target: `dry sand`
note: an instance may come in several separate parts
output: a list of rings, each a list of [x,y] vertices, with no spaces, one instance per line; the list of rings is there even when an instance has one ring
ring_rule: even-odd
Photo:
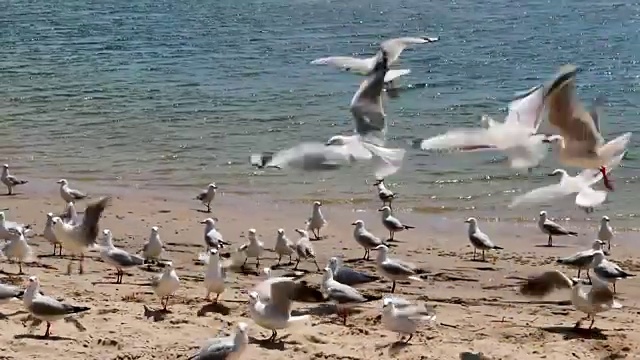
[[[97,252],[93,252],[85,265],[85,275],[65,275],[67,260],[49,256],[53,248],[38,235],[29,241],[40,258],[25,268],[27,275],[16,276],[17,265],[2,262],[2,282],[22,283],[30,275],[39,275],[44,292],[72,303],[89,306],[93,309],[80,319],[88,331],[80,332],[71,324],[57,321],[52,328],[53,339],[44,340],[28,334],[28,329],[22,325],[22,302],[16,301],[1,306],[0,312],[8,316],[0,321],[0,359],[181,359],[196,350],[204,340],[219,333],[222,326],[227,333],[238,320],[249,322],[252,342],[243,359],[458,359],[463,352],[482,352],[486,359],[640,359],[640,330],[638,302],[640,287],[637,280],[621,281],[618,286],[620,302],[626,307],[597,316],[596,331],[574,333],[571,326],[583,315],[561,300],[568,300],[568,292],[559,292],[538,303],[522,297],[516,292],[517,279],[544,269],[554,269],[554,259],[588,247],[596,230],[582,226],[579,239],[557,239],[554,243],[568,245],[552,249],[533,246],[547,241],[532,225],[479,224],[505,251],[489,253],[489,263],[472,262],[463,217],[450,219],[448,225],[434,217],[399,213],[418,229],[398,234],[399,246],[392,249],[392,255],[415,263],[427,273],[425,283],[400,283],[395,293],[411,299],[421,299],[436,306],[438,326],[418,332],[408,346],[392,346],[398,336],[383,329],[379,321],[381,301],[368,303],[343,326],[334,315],[313,316],[312,324],[280,332],[283,340],[275,344],[261,342],[271,333],[250,322],[246,308],[247,291],[260,279],[255,275],[232,274],[230,288],[220,297],[223,306],[213,309],[203,300],[204,290],[201,283],[204,267],[193,262],[201,250],[202,228],[198,221],[209,216],[195,210],[203,208],[188,193],[176,195],[129,192],[116,197],[102,220],[102,227],[112,229],[117,246],[133,251],[140,249],[153,225],[158,225],[170,259],[174,261],[183,284],[170,305],[171,312],[162,319],[144,318],[143,304],[158,309],[160,301],[145,284],[152,274],[142,269],[129,269],[122,285],[114,285],[114,271],[101,261]],[[219,228],[227,240],[240,245],[248,227],[256,228],[269,248],[274,246],[277,228],[285,228],[289,237],[295,239],[293,228],[301,226],[310,213],[310,205],[280,204],[262,199],[221,196],[214,202],[214,215],[220,219]],[[325,205],[323,209],[329,222],[324,240],[314,242],[321,266],[333,255],[343,254],[345,259],[360,258],[363,252],[353,242],[351,222],[361,217],[375,234],[385,236],[374,203],[357,212],[352,205]],[[64,207],[54,187],[40,192],[0,198],[0,208],[8,208],[8,219],[34,224],[38,234],[42,233],[46,213],[60,211]],[[630,272],[640,272],[639,250],[630,245],[633,234],[626,233],[614,248],[612,257]],[[390,283],[381,280],[363,287],[366,293],[382,295],[389,291]],[[321,279],[313,264],[303,262],[301,268],[310,271],[305,280],[318,285]],[[359,269],[375,273],[374,260],[348,263]],[[275,254],[268,253],[262,264],[275,264]],[[297,303],[296,309],[318,306],[314,304]],[[39,335],[45,331],[42,326],[33,333]]]

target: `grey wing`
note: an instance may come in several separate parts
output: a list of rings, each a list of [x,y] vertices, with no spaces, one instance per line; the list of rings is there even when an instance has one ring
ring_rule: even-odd
[[[368,248],[372,248],[382,244],[382,241],[373,235],[373,234],[364,232],[358,235],[358,240]]]
[[[549,220],[548,220],[544,222],[543,227],[552,235],[567,235],[569,232],[561,226]]]
[[[42,296],[35,299],[34,300],[29,307],[29,309],[34,315],[51,316],[56,316],[69,314],[73,313],[73,306],[66,304],[60,302],[50,297]]]
[[[477,231],[474,233],[469,235],[470,240],[472,243],[476,248],[485,249],[491,249],[495,246],[487,235],[479,231]]]
[[[392,216],[390,216],[385,219],[384,220],[385,225],[393,229],[402,229],[403,227],[403,225],[401,221],[396,218]]]
[[[594,255],[593,251],[589,251],[585,252],[583,251],[568,257],[558,259],[558,262],[562,264],[579,267],[585,267],[591,264],[593,260]]]
[[[415,275],[415,271],[411,267],[407,266],[409,264],[404,264],[400,262],[396,261],[389,261],[381,264],[381,266],[384,270],[390,274],[398,276],[408,276]]]
[[[111,197],[108,196],[100,199],[98,201],[88,205],[85,210],[84,215],[82,222],[82,227],[85,243],[90,244],[95,243],[96,239],[98,235],[99,229],[98,223],[101,216],[105,209],[111,202]]]
[[[14,286],[5,284],[0,284],[0,300],[4,300],[13,298],[21,295],[25,291],[22,291],[18,288]]]
[[[208,191],[209,190],[205,190],[201,192],[196,198],[197,200],[201,200],[201,201],[205,199],[207,195]]]
[[[197,360],[222,360],[226,359],[229,354],[231,354],[234,349],[233,337],[229,336],[231,337],[217,338],[208,340],[198,353],[191,357],[190,359]]]
[[[354,270],[350,268],[345,267],[341,267],[334,276],[334,280],[338,282],[349,286],[371,282],[376,280],[379,278],[368,274]]]
[[[367,300],[355,289],[343,284],[335,284],[327,289],[327,294],[331,300],[335,301],[338,303],[354,303],[363,302]]]
[[[291,306],[291,300],[295,291],[297,285],[294,281],[286,279],[285,281],[284,279],[280,281],[274,281],[271,285],[271,302],[273,306],[284,313],[289,313]]]
[[[14,176],[10,175],[8,177],[7,175],[7,180],[13,185],[20,185],[24,182]]]
[[[110,258],[115,262],[124,267],[128,267],[140,265],[144,265],[144,259],[136,255],[131,254],[121,249],[117,249],[108,253],[109,258]]]

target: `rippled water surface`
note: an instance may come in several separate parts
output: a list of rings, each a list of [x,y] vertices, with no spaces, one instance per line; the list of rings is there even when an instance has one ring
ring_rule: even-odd
[[[548,78],[562,63],[573,62],[581,67],[579,93],[585,101],[603,93],[608,101],[602,126],[606,137],[639,129],[640,79],[640,5],[636,2],[585,1],[411,0],[390,1],[242,0],[199,1],[37,0],[6,2],[0,14],[0,79],[0,158],[11,163],[19,174],[42,178],[66,178],[149,188],[172,186],[200,187],[214,179],[226,191],[271,193],[291,199],[334,198],[371,199],[373,190],[365,184],[366,166],[345,171],[307,174],[274,171],[256,172],[246,163],[251,152],[277,150],[305,140],[326,140],[329,136],[350,131],[352,126],[348,105],[362,78],[308,62],[324,55],[373,54],[380,40],[400,36],[441,36],[441,42],[414,47],[403,53],[398,65],[413,71],[403,79],[404,84],[426,83],[428,87],[413,89],[386,103],[392,144],[409,148],[404,169],[389,180],[402,195],[403,204],[419,211],[443,211],[463,208],[498,209],[515,218],[531,210],[509,212],[504,206],[516,192],[556,180],[545,175],[558,165],[550,158],[532,175],[517,175],[488,154],[429,154],[410,148],[411,139],[438,134],[450,127],[476,125],[484,112],[500,119],[511,96]],[[639,159],[637,134],[624,167],[613,172],[618,190],[610,196],[609,212],[627,216],[636,210]],[[570,202],[555,207],[570,209]]]

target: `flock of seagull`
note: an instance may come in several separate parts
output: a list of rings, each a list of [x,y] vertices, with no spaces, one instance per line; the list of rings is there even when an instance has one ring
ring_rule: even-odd
[[[363,160],[375,160],[376,190],[381,202],[381,223],[390,235],[384,240],[366,229],[364,220],[352,222],[354,242],[364,250],[362,261],[370,261],[370,250],[376,251],[376,275],[345,267],[339,257],[332,257],[323,269],[319,267],[313,241],[322,239],[321,232],[327,223],[318,200],[314,204],[305,228],[295,229],[299,239],[290,241],[283,229],[278,229],[274,248],[267,249],[254,228],[247,231],[247,242],[237,247],[225,240],[217,226],[217,218],[204,219],[203,245],[207,251],[198,255],[198,261],[206,265],[202,283],[208,300],[214,293],[216,304],[227,288],[231,268],[243,273],[250,260],[258,273],[266,251],[274,251],[278,257],[277,266],[291,266],[296,271],[303,259],[313,263],[316,271],[324,273],[319,289],[296,277],[271,275],[271,267],[262,268],[262,280],[247,294],[250,318],[259,326],[272,331],[269,341],[276,341],[278,331],[310,320],[310,315],[291,315],[292,302],[312,298],[334,303],[342,323],[346,324],[351,307],[379,299],[362,293],[357,287],[361,284],[385,279],[391,283],[390,293],[395,294],[397,282],[409,280],[422,282],[424,276],[415,265],[389,255],[397,233],[415,228],[394,215],[392,205],[397,196],[385,186],[384,178],[400,170],[406,150],[385,148],[386,125],[382,102],[383,92],[392,88],[394,78],[407,74],[410,70],[390,70],[388,66],[397,61],[404,48],[411,44],[437,42],[438,38],[398,38],[383,42],[377,54],[370,58],[329,57],[315,60],[313,64],[326,64],[367,75],[351,102],[351,112],[355,120],[355,135],[335,135],[325,143],[306,143],[272,154],[263,153],[251,157],[255,165],[265,168],[299,168],[304,170],[335,169]],[[576,67],[567,65],[550,81],[519,95],[510,103],[507,117],[502,123],[483,115],[480,128],[454,129],[438,136],[419,141],[424,150],[483,151],[500,151],[506,154],[512,168],[533,170],[544,158],[549,143],[556,144],[560,163],[584,169],[574,178],[562,169],[557,169],[552,174],[561,176],[560,183],[539,188],[515,198],[511,205],[545,202],[576,194],[575,203],[589,212],[606,200],[607,191],[591,188],[602,179],[607,190],[614,191],[608,174],[623,159],[631,134],[627,133],[607,143],[600,133],[597,111],[585,111],[575,95]],[[78,274],[84,273],[84,254],[93,249],[99,250],[101,259],[116,269],[116,283],[121,283],[126,269],[155,264],[162,268],[149,282],[165,311],[181,283],[173,263],[165,258],[164,246],[157,227],[152,227],[149,239],[136,254],[114,246],[111,230],[99,228],[99,219],[112,198],[104,197],[88,204],[81,215],[75,210],[75,203],[88,198],[84,192],[70,188],[67,180],[61,178],[58,182],[65,209],[61,214],[48,213],[43,235],[53,246],[53,254],[61,256],[63,248],[70,255],[67,272],[71,276],[74,260],[79,263]],[[622,306],[614,299],[616,281],[633,276],[605,257],[610,253],[614,233],[605,215],[591,248],[558,260],[558,264],[578,270],[577,278],[570,278],[555,269],[531,277],[522,284],[519,291],[525,296],[542,297],[556,289],[571,288],[571,300],[576,309],[588,315],[581,320],[591,320],[591,327],[597,313]],[[88,311],[89,307],[71,305],[42,294],[39,279],[31,275],[24,290],[12,285],[0,284],[0,301],[21,298],[34,326],[46,322],[45,338],[49,336],[52,322],[63,319],[74,322],[80,331],[84,328],[72,315]],[[385,328],[400,335],[403,342],[408,342],[419,328],[435,321],[435,313],[432,307],[387,294],[382,299],[382,323]],[[7,241],[1,250],[3,256],[18,264],[18,273],[23,275],[23,265],[33,261],[33,252],[27,240],[33,230],[30,226],[6,219],[4,212],[0,212],[0,240]],[[238,322],[232,335],[211,339],[189,359],[238,359],[248,346],[248,323]],[[477,218],[468,218],[468,239],[474,250],[473,261],[481,251],[484,262],[486,251],[503,249],[479,228]],[[548,246],[553,246],[553,237],[579,235],[548,219],[546,211],[540,211],[538,227],[548,238]],[[9,174],[9,166],[5,164],[0,180],[12,195],[15,188],[28,182]],[[212,183],[196,197],[210,212],[218,187]],[[548,121],[560,132],[552,135],[537,133],[546,108]],[[228,259],[222,259],[222,249],[231,248]],[[582,270],[587,272],[587,279],[580,278]],[[283,257],[288,259],[288,264],[282,264]]]

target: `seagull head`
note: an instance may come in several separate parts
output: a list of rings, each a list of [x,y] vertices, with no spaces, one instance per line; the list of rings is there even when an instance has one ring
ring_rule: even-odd
[[[35,288],[39,287],[39,280],[37,276],[32,276],[28,278],[26,282],[26,288],[29,289],[37,289]]]
[[[542,219],[546,219],[547,215],[547,212],[545,211],[541,211],[539,214],[539,218]]]
[[[55,228],[59,228],[63,227],[64,223],[60,217],[53,217],[51,221],[53,227]]]
[[[7,164],[3,164],[3,169],[8,169],[9,167],[9,165]]]
[[[557,143],[562,143],[564,139],[562,135],[556,135],[558,134],[549,136],[542,140],[542,143],[550,143],[548,144]]]
[[[327,281],[328,279],[332,279],[333,277],[333,272],[331,268],[329,267],[325,267],[323,270],[323,281]]]
[[[0,222],[6,221],[5,220],[5,214],[4,212],[0,212]]]
[[[595,250],[601,250],[603,245],[605,245],[605,242],[598,239],[595,239],[592,245],[592,249]]]
[[[358,228],[360,228],[364,227],[364,223],[363,220],[357,220],[351,224],[357,227]]]
[[[248,328],[248,324],[244,322],[239,322],[236,327],[236,329],[237,333],[241,334],[246,335]]]
[[[601,220],[602,223],[608,223],[610,220],[608,216],[604,215]]]
[[[285,233],[285,230],[281,228],[277,230],[277,233],[279,237],[283,237]]]
[[[373,186],[377,186],[384,183],[384,179],[382,178],[378,178],[373,184]]]
[[[151,233],[153,234],[157,234],[159,229],[157,226],[153,226],[152,228],[151,226]]]
[[[174,270],[174,266],[172,261],[169,261],[165,263],[165,272],[167,272],[167,273],[173,270]]]
[[[388,247],[385,245],[381,244],[376,247],[371,249],[372,250],[379,251],[386,254],[388,251]]]
[[[59,184],[64,185],[68,185],[68,181],[65,179],[61,179],[56,182]]]
[[[218,250],[216,248],[212,248],[209,250],[209,254],[213,256],[216,256],[218,254]]]
[[[266,267],[262,269],[262,273],[267,277],[265,278],[269,278],[271,274],[271,269],[270,267]]]
[[[331,257],[329,260],[328,267],[332,269],[334,272],[337,267],[338,263],[338,258],[336,257]]]
[[[207,218],[199,222],[202,224],[206,224],[215,225],[215,220],[212,218]]]
[[[303,236],[307,236],[308,234],[306,230],[297,228],[295,229],[294,229],[299,235]]]
[[[556,176],[558,175],[567,176],[567,172],[563,169],[556,169],[548,176]]]
[[[322,203],[319,201],[315,201],[313,205],[315,207],[313,208],[318,208],[322,206]]]
[[[338,146],[345,145],[346,143],[346,139],[344,136],[340,135],[335,135],[337,136],[333,136],[324,144],[327,146]]]
[[[208,187],[210,189],[217,189],[217,184],[216,186],[215,182],[213,182],[209,184]]]
[[[51,213],[47,213],[46,215],[47,217],[47,221],[50,222],[53,218],[54,217],[53,213],[49,212]]]
[[[391,308],[394,304],[393,299],[390,297],[386,296],[384,297],[383,298],[383,309]]]
[[[259,296],[258,292],[254,291],[250,291],[248,295],[250,304],[254,304],[258,302],[259,298]]]
[[[465,219],[465,223],[467,223],[473,225],[477,225],[477,219],[473,217],[471,217],[466,220]]]
[[[384,216],[388,216],[391,215],[391,208],[388,206],[384,206],[377,211],[382,212]]]

